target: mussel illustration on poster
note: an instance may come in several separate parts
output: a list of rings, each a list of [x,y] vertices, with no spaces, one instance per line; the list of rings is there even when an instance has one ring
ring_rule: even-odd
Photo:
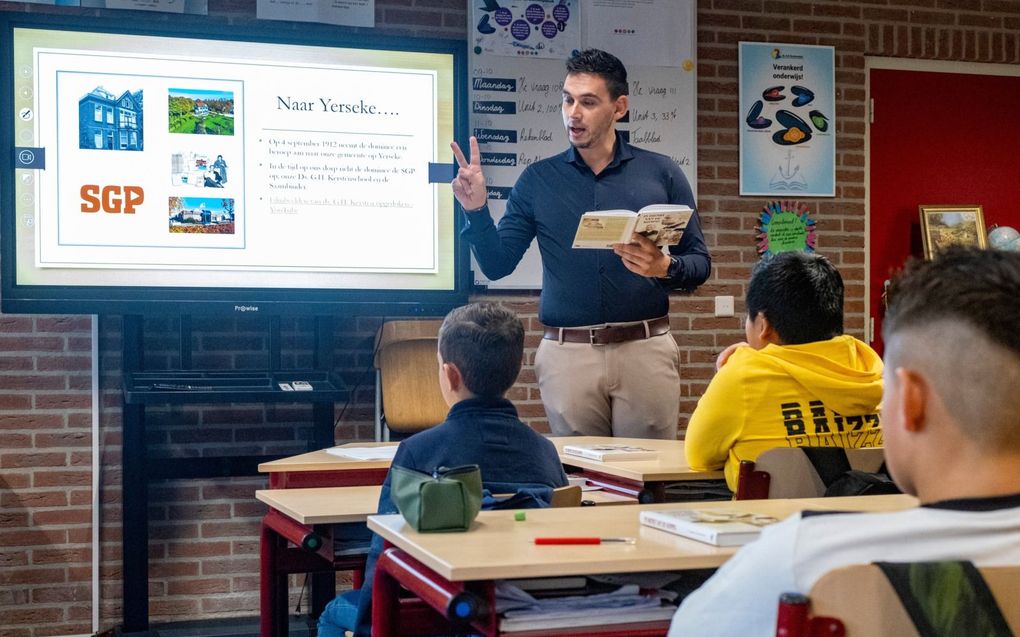
[[[835,196],[835,127],[834,47],[824,46],[741,42],[739,46],[740,128],[740,195],[762,195]]]

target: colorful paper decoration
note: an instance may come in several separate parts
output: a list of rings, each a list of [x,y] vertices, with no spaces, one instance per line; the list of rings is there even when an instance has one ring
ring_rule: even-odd
[[[783,252],[796,251],[813,252],[816,244],[816,221],[810,217],[806,204],[796,201],[784,201],[776,200],[766,204],[761,212],[756,230],[757,249],[762,258],[769,258]]]

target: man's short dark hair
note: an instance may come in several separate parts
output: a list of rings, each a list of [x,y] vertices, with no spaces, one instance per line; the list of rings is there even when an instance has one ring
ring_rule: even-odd
[[[611,99],[616,100],[620,95],[629,95],[629,87],[626,68],[618,58],[607,52],[597,49],[586,49],[573,53],[566,62],[567,75],[573,74],[584,73],[597,75],[603,78],[606,83]]]
[[[523,354],[524,332],[523,326],[514,313],[498,305],[485,303],[477,303],[456,308],[447,315],[439,330],[439,352],[443,362],[454,364],[460,371],[465,387],[477,396],[485,398],[497,398],[503,396],[516,380],[521,368]]]
[[[782,344],[789,345],[828,340],[843,334],[843,313],[844,285],[840,274],[828,259],[819,255],[800,252],[785,252],[758,263],[753,270],[746,297],[747,314],[752,320],[761,312],[777,334]]]
[[[963,323],[998,345],[1020,356],[1020,253],[959,247],[950,247],[941,252],[931,261],[912,260],[893,281],[888,292],[889,305],[883,324],[883,334],[887,338],[901,329],[924,327],[932,323],[948,321]]]
[[[1020,452],[1020,394],[1016,389],[1020,382],[1020,253],[954,247],[939,252],[933,261],[913,260],[893,281],[888,292],[889,304],[883,325],[886,370],[908,367],[922,373],[950,416],[970,440],[989,453]]]

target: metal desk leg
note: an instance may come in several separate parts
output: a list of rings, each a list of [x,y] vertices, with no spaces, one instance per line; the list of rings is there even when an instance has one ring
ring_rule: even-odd
[[[286,542],[264,519],[261,526],[260,543],[260,637],[284,637],[287,633],[288,625],[287,608],[288,586],[287,575],[278,573],[276,567],[281,549],[285,547]]]
[[[330,540],[327,554],[324,539],[320,534],[272,509],[264,516],[261,527],[260,546],[260,637],[284,637],[288,631],[288,573],[321,570],[322,565],[332,565],[332,544]],[[287,548],[288,541],[297,545],[301,550]]]
[[[446,631],[425,634],[448,634],[451,628],[455,631],[470,624],[472,631],[488,637],[494,637],[497,633],[498,624],[491,599],[492,595],[491,583],[488,584],[488,593],[484,598],[465,588],[463,583],[449,582],[398,548],[389,548],[382,553],[377,561],[373,585],[372,616],[372,636],[404,635],[404,624],[399,618],[406,606],[411,611],[412,604],[399,598],[399,589],[403,588],[419,597],[418,607],[425,605],[440,615],[446,625]],[[422,627],[422,614],[417,614],[415,622],[408,621],[406,625],[418,635]],[[436,617],[432,611],[427,616]]]

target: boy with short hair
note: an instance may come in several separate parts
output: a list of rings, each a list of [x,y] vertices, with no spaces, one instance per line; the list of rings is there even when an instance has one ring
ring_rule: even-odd
[[[522,324],[512,312],[495,304],[472,304],[452,310],[445,318],[439,332],[438,358],[440,387],[445,400],[451,408],[446,420],[438,426],[418,433],[401,442],[391,465],[429,473],[439,468],[471,464],[480,465],[484,487],[493,492],[507,492],[523,487],[545,486],[552,488],[566,486],[568,482],[554,444],[519,420],[516,409],[504,396],[516,380],[522,364],[524,333]],[[319,637],[342,637],[344,629],[353,630],[357,637],[370,635],[372,575],[384,541],[378,536],[374,536],[366,565],[364,586],[359,590],[344,594],[330,603],[319,619]],[[380,496],[378,513],[397,513],[390,497],[391,473],[385,480]]]
[[[669,637],[706,634],[722,637],[771,637],[775,632],[778,599],[783,592],[807,593],[823,574],[843,566],[881,561],[910,562],[966,559],[978,566],[1020,566],[1020,392],[1015,391],[1020,382],[1020,253],[951,247],[931,261],[915,261],[892,284],[883,331],[885,343],[885,382],[882,408],[886,462],[899,488],[920,499],[921,507],[892,513],[814,512],[796,515],[764,529],[759,539],[743,548],[707,582],[684,601],[673,620]]]
[[[859,448],[883,446],[878,412],[882,389],[882,360],[866,343],[843,333],[843,281],[837,269],[823,256],[791,251],[759,263],[753,270],[747,293],[746,342],[730,346],[718,357],[718,370],[693,412],[685,438],[685,455],[693,470],[715,470],[724,466],[728,487],[735,492],[740,461],[754,460],[763,452],[774,447],[831,446]]]

